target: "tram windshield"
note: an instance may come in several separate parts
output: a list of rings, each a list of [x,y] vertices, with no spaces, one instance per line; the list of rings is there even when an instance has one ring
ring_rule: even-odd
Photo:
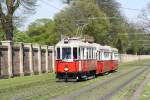
[[[62,48],[62,59],[71,59],[71,48]]]

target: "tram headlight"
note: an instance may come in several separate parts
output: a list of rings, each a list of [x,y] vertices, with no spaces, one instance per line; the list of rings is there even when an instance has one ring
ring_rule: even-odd
[[[65,73],[66,72],[70,70],[69,69],[66,65],[64,68]]]

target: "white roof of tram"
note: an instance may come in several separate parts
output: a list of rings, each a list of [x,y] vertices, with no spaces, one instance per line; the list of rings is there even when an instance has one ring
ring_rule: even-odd
[[[84,42],[80,41],[82,40],[74,39],[63,40],[65,39],[62,40],[56,44],[56,47],[95,47],[92,43]],[[66,40],[66,44],[65,42]]]
[[[118,49],[114,48],[112,48],[112,51],[117,52],[118,52]]]
[[[67,38],[69,39],[64,39],[59,42],[56,44],[56,48],[59,47],[96,47],[98,51],[99,50],[108,51],[109,52],[114,51],[118,52],[118,49],[110,47],[111,46],[103,46],[99,44],[95,43],[93,43],[83,42],[81,39],[77,38]]]

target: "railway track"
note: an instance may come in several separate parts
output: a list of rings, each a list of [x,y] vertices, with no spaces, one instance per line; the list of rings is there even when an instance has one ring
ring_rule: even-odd
[[[149,67],[147,67],[143,69],[138,72],[130,78],[116,87],[116,88],[113,89],[103,96],[98,99],[99,100],[108,100],[119,91],[127,85],[138,77],[145,72],[148,68]]]
[[[137,66],[124,68],[118,69],[120,70],[116,73],[114,73],[107,75],[98,77],[98,78],[87,81],[81,82],[67,82],[69,83],[61,82],[56,82],[55,78],[50,79],[42,82],[33,84],[30,86],[26,84],[28,86],[21,85],[21,87],[16,91],[15,92],[15,87],[12,87],[11,89],[1,90],[0,91],[0,96],[4,97],[1,99],[10,100],[26,100],[37,99],[39,100],[44,99],[61,100],[66,100],[79,99],[86,94],[88,94],[85,96],[91,96],[90,93],[91,92],[95,90],[98,90],[98,92],[96,95],[94,91],[92,94],[94,97],[97,96],[94,100],[99,98],[109,93],[110,92],[104,93],[99,95],[100,92],[108,88],[104,87],[109,84],[115,82],[115,80],[118,80],[130,74],[135,73],[144,69],[141,68],[146,68],[147,64],[142,64],[141,66]],[[60,95],[64,95],[65,96],[60,96]],[[4,96],[7,95],[7,97]],[[82,97],[81,100],[83,100]],[[87,99],[89,98],[84,98]],[[129,78],[131,78],[130,76]],[[90,97],[89,99],[91,99]],[[141,67],[142,66],[144,67]],[[70,89],[71,88],[73,89]]]
[[[67,100],[82,99],[93,99],[104,100],[108,99],[115,94],[121,89],[128,84],[134,79],[141,75],[144,72],[149,68],[146,66],[145,65],[143,69],[143,67],[141,68],[137,68],[130,70],[127,72],[120,74],[119,74],[116,76],[104,81],[100,81],[98,82],[83,88],[81,90],[73,92],[73,93],[63,96],[52,98],[52,100]],[[105,86],[110,84],[111,83],[112,83],[122,78],[128,76],[126,75],[130,75],[131,73],[131,75],[128,80],[127,78],[126,81],[125,81],[114,88],[110,90],[103,94],[103,92],[101,95],[100,91],[102,90],[105,90]],[[98,90],[99,93],[96,93],[92,91],[95,91],[94,90]],[[94,97],[91,98],[90,96],[92,95],[90,94],[93,94]],[[90,93],[92,92],[93,92],[93,93]]]

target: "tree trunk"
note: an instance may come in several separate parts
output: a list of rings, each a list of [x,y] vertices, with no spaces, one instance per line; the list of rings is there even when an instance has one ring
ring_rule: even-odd
[[[2,19],[2,26],[5,33],[6,40],[13,41],[13,25],[12,16],[8,16],[4,19]]]
[[[11,18],[10,21],[9,19],[7,24],[6,22],[6,26],[7,26],[5,30],[6,34],[6,40],[14,41],[13,40],[13,23]]]
[[[14,6],[14,2],[16,1],[10,0],[6,0],[7,12],[7,14],[5,14],[2,8],[2,3],[0,3],[0,14],[1,24],[3,29],[5,33],[6,40],[8,40],[12,41],[13,39],[13,16],[15,7]]]
[[[6,40],[14,41],[13,40],[13,30],[11,29],[12,30],[7,29],[5,30],[6,36]]]

